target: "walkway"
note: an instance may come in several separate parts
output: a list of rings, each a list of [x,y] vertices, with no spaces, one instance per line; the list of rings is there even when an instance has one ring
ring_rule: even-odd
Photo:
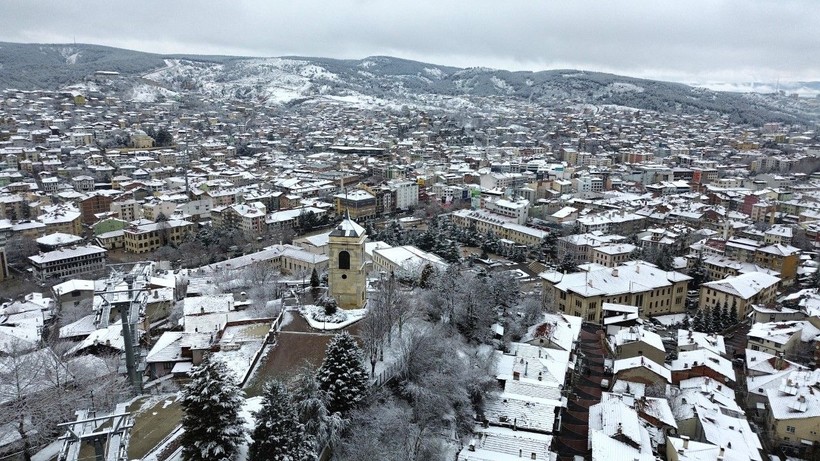
[[[574,456],[578,455],[588,458],[589,407],[600,402],[602,392],[601,382],[604,378],[612,379],[604,373],[604,356],[605,352],[598,332],[598,327],[593,325],[584,325],[581,331],[578,349],[585,357],[586,366],[576,373],[568,399],[567,409],[563,409],[561,430],[555,437],[553,443],[553,450],[557,452],[560,460],[572,461]]]

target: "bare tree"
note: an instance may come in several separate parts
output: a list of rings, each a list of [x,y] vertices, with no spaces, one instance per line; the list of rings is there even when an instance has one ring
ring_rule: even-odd
[[[363,343],[364,352],[371,364],[371,376],[375,376],[375,367],[379,360],[383,360],[383,352],[385,339],[388,331],[391,327],[387,313],[383,307],[375,303],[362,321],[360,333]]]
[[[60,361],[49,348],[32,350],[21,341],[13,341],[6,357],[0,357],[0,406],[4,407],[0,415],[0,426],[11,424],[16,428],[20,443],[20,449],[25,460],[30,461],[33,449],[54,434],[57,424],[70,415],[70,401],[65,399],[63,392],[72,378],[62,363],[55,370],[51,365]]]

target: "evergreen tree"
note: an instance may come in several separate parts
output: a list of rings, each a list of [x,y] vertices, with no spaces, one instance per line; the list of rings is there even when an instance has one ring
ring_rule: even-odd
[[[326,356],[317,374],[317,379],[322,390],[327,393],[328,409],[332,412],[345,413],[352,408],[366,396],[369,386],[367,369],[365,369],[361,350],[349,332],[343,331],[333,337],[326,349]]]
[[[721,311],[728,308],[725,301],[722,306],[717,304],[712,308],[712,328],[713,328],[712,332],[722,331],[723,327],[723,317]]]
[[[575,272],[577,267],[574,261],[571,256],[567,252],[563,257],[560,262],[558,269],[559,272],[571,273]]]
[[[724,302],[721,308],[719,313],[720,321],[720,332],[732,326],[729,316],[729,311],[730,309],[727,302]]]
[[[254,414],[256,425],[252,435],[253,440],[248,453],[250,461],[297,461],[310,458],[312,454],[312,445],[306,435],[304,426],[299,422],[298,415],[288,392],[284,385],[278,381],[271,381],[265,387],[263,395],[262,407]]]
[[[692,326],[692,330],[700,332],[706,332],[706,327],[704,317],[704,308],[699,308],[695,315],[693,319]]]
[[[312,452],[318,456],[327,444],[332,445],[343,429],[345,421],[338,413],[331,413],[327,407],[326,395],[320,388],[313,369],[305,366],[296,379],[296,384],[293,399],[300,424],[304,425],[304,430],[307,435],[307,440],[312,446]]]
[[[315,289],[319,287],[320,285],[320,281],[316,268],[314,267],[311,274],[310,281],[310,286]]]
[[[238,415],[243,402],[243,393],[234,380],[232,372],[220,361],[208,358],[190,373],[191,380],[182,393],[181,405],[184,412],[181,423],[184,431],[181,436],[182,456],[184,461],[228,461],[234,459],[239,445],[244,439],[243,419]]]
[[[689,274],[692,278],[691,285],[693,289],[699,289],[701,284],[703,283],[706,277],[706,271],[704,266],[703,255],[702,251],[700,251],[697,256],[692,267],[689,271]]]

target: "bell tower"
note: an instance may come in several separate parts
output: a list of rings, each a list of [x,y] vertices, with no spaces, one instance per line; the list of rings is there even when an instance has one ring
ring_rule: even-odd
[[[366,299],[365,246],[367,235],[364,228],[353,221],[346,212],[344,219],[329,235],[329,293],[337,302],[339,307],[345,309],[358,309],[364,306]]]

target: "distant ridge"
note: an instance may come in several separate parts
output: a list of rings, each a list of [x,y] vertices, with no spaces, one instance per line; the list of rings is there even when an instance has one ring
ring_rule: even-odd
[[[763,96],[713,91],[677,83],[640,79],[595,72],[572,70],[552,70],[536,72],[443,66],[384,56],[375,56],[357,60],[302,57],[263,58],[227,56],[163,55],[89,44],[24,44],[0,42],[0,89],[59,89],[75,84],[90,91],[96,88],[88,79],[96,70],[117,71],[124,77],[115,88],[123,99],[146,102],[178,98],[191,93],[209,98],[238,100],[256,104],[289,106],[320,98],[327,98],[354,104],[387,105],[417,105],[454,110],[468,109],[476,98],[506,97],[538,103],[548,107],[573,104],[614,105],[686,115],[695,115],[709,112],[727,115],[733,122],[759,125],[766,122],[807,123],[817,120],[817,115]]]

